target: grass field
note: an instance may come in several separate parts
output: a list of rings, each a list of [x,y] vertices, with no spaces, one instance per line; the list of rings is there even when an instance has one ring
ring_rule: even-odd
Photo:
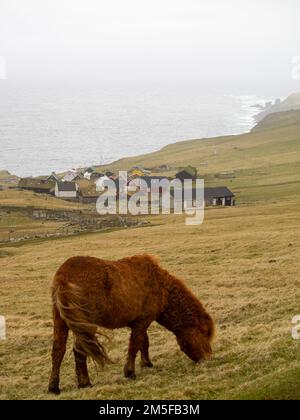
[[[37,245],[27,245],[17,248],[1,248],[1,313],[7,317],[8,340],[0,342],[0,398],[54,398],[46,393],[50,365],[51,327],[50,285],[54,272],[66,258],[80,254],[113,259],[142,252],[148,252],[159,256],[163,265],[182,278],[203,301],[217,322],[217,335],[214,347],[214,359],[201,365],[194,365],[180,351],[172,334],[155,324],[150,329],[151,353],[155,369],[146,372],[138,370],[138,379],[133,382],[123,378],[122,369],[125,358],[129,332],[125,330],[116,330],[108,347],[115,364],[98,372],[91,366],[94,388],[82,391],[76,389],[74,366],[70,347],[62,371],[62,395],[58,398],[106,398],[110,399],[169,398],[300,398],[300,378],[299,374],[300,352],[299,343],[291,338],[291,318],[300,312],[299,272],[300,268],[300,201],[290,204],[259,205],[240,208],[211,210],[207,212],[204,226],[187,227],[180,216],[161,217],[159,226],[67,239],[63,239]]]
[[[182,143],[168,146],[161,151],[143,157],[126,159],[114,164],[110,168],[128,169],[132,163],[151,167],[166,163],[174,168],[194,163],[204,175],[208,185],[228,185],[237,195],[238,207],[207,209],[204,225],[186,227],[183,216],[161,216],[150,218],[152,226],[24,244],[18,246],[0,247],[1,281],[0,314],[7,317],[7,340],[0,342],[0,399],[43,399],[47,398],[90,399],[248,399],[300,399],[300,343],[291,338],[291,319],[300,313],[300,194],[300,112],[280,116],[272,116],[253,133],[240,136]],[[136,381],[125,380],[122,373],[130,333],[127,329],[112,332],[112,341],[106,345],[115,363],[98,371],[90,365],[94,388],[77,391],[70,338],[68,353],[62,368],[62,394],[58,398],[46,393],[49,373],[52,330],[50,292],[51,281],[56,270],[67,258],[76,255],[89,255],[103,258],[114,259],[145,252],[157,255],[165,267],[183,279],[202,301],[216,321],[217,329],[213,360],[195,366],[179,349],[174,336],[155,323],[150,327],[151,354],[155,368],[150,371],[141,371],[138,367]],[[30,205],[37,204],[32,196],[6,196],[0,193],[0,203]],[[225,170],[233,176],[226,179],[219,178]]]
[[[49,234],[58,232],[65,224],[61,222],[47,221],[40,221],[34,220],[18,211],[11,211],[4,216],[0,216],[0,242],[6,241],[10,238],[19,239],[19,238],[30,237]]]
[[[8,241],[9,238],[18,239],[22,239],[25,237],[31,238],[43,236],[51,234],[61,233],[65,231],[64,227],[65,223],[57,221],[45,220],[35,220],[31,217],[22,211],[26,208],[38,208],[61,211],[68,210],[76,210],[87,211],[92,207],[89,205],[83,205],[80,203],[74,203],[58,199],[54,197],[44,194],[38,194],[28,191],[8,190],[0,191],[0,242]]]
[[[89,207],[76,202],[70,202],[63,200],[44,194],[39,194],[28,191],[9,190],[0,191],[0,205],[8,207],[10,206],[21,207],[30,207],[47,209],[70,210],[86,209]]]

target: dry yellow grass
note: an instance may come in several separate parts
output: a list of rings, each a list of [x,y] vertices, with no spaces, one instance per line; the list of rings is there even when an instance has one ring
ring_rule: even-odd
[[[22,210],[10,210],[1,214],[0,210],[0,242],[6,242],[10,240],[20,240],[25,238],[29,239],[30,238],[32,239],[40,237],[45,237],[46,235],[59,233],[62,234],[66,231],[64,230],[65,223],[63,222],[46,220],[35,220],[31,217],[27,215],[22,213]]]
[[[38,194],[28,191],[8,190],[0,191],[0,205],[2,206],[31,207],[49,209],[69,210],[84,209],[88,208],[80,203],[70,202],[63,200],[44,194]]]
[[[169,216],[156,218],[157,225],[151,227],[57,240],[36,245],[28,244],[21,247],[0,248],[1,286],[0,314],[7,317],[7,341],[0,341],[0,399],[58,398],[78,399],[131,399],[150,398],[154,399],[243,398],[300,398],[299,364],[300,360],[299,342],[293,341],[290,333],[292,317],[300,312],[300,217],[299,200],[289,204],[275,204],[208,210],[204,225],[196,227],[186,227],[181,217]],[[144,252],[152,253],[159,256],[163,265],[182,278],[205,304],[217,322],[217,335],[214,347],[215,353],[214,360],[195,366],[180,352],[174,336],[154,323],[150,329],[151,353],[155,368],[149,372],[137,370],[137,381],[127,381],[122,374],[129,334],[128,330],[118,330],[113,333],[113,342],[107,346],[115,364],[98,372],[91,366],[92,379],[95,387],[85,390],[76,390],[74,364],[70,346],[62,370],[62,395],[56,398],[46,393],[50,362],[50,352],[52,332],[50,293],[51,280],[55,271],[68,257],[80,254],[113,259]]]

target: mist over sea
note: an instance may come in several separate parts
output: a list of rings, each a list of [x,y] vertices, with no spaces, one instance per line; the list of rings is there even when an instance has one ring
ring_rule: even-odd
[[[244,133],[254,126],[254,116],[258,111],[253,105],[265,102],[268,98],[249,96],[205,94],[196,88],[176,89],[158,88],[143,88],[67,87],[37,87],[23,87],[2,83],[0,89],[0,169],[6,169],[19,176],[32,176],[48,174],[54,171],[62,171],[72,168],[98,164],[105,164],[122,157],[137,155],[157,150],[168,144],[183,140]]]

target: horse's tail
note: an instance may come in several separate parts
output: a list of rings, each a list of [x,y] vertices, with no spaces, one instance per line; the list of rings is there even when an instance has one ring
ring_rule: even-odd
[[[87,305],[83,300],[82,292],[79,286],[72,284],[57,284],[57,282],[53,288],[52,296],[54,308],[59,312],[60,316],[65,322],[74,335],[74,347],[77,352],[85,356],[89,357],[98,364],[103,366],[105,362],[111,362],[104,347],[97,338],[97,336],[107,337],[99,331],[99,326],[90,321],[92,312],[87,309]]]

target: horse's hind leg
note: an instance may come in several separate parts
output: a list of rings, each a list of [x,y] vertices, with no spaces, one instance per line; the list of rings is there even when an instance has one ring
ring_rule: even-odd
[[[60,315],[56,307],[54,307],[54,333],[52,353],[52,371],[49,383],[48,391],[53,393],[60,394],[59,383],[59,376],[61,364],[65,354],[66,350],[66,343],[67,341],[69,328],[60,316]]]
[[[152,368],[153,366],[153,365],[150,360],[149,353],[149,340],[147,332],[145,332],[141,349],[141,367],[144,368]]]
[[[82,353],[79,345],[78,342],[76,346],[74,346],[73,351],[75,359],[76,368],[76,372],[78,383],[78,387],[81,388],[85,388],[90,387],[92,386],[89,378],[87,366],[87,356]]]

